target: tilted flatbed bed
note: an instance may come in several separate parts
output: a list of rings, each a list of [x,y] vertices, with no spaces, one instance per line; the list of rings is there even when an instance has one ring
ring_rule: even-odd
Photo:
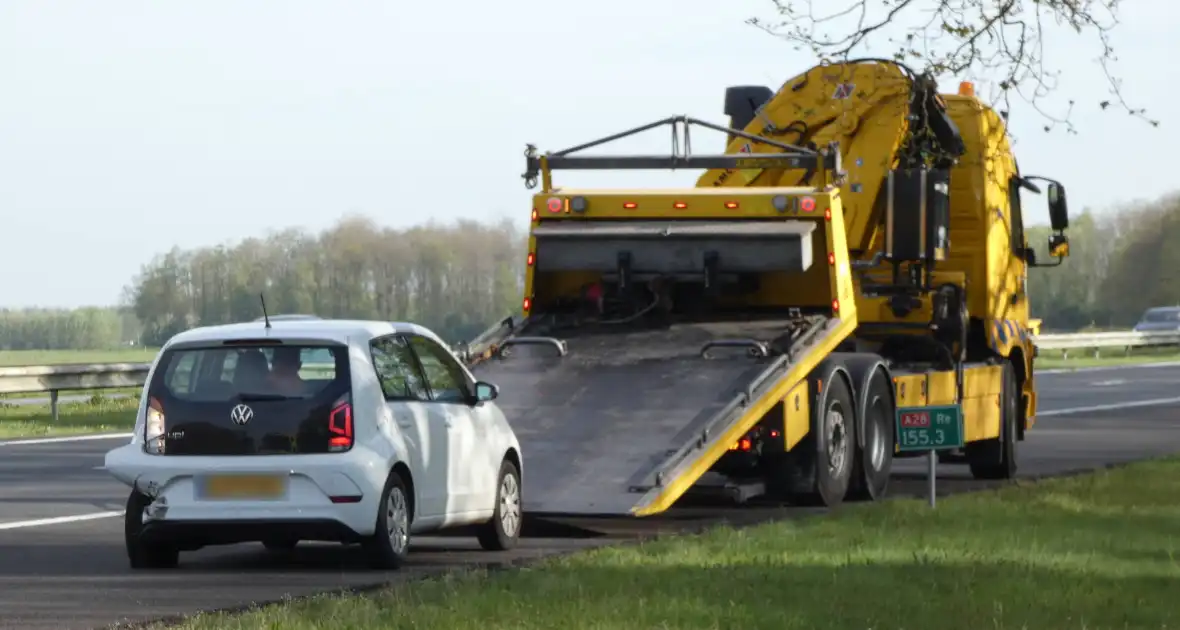
[[[783,397],[782,387],[792,373],[806,373],[811,367],[792,362],[787,354],[772,355],[771,347],[809,357],[815,348],[834,347],[840,341],[838,320],[815,318],[802,327],[784,320],[676,324],[665,328],[607,331],[597,328],[562,331],[535,324],[525,325],[500,357],[479,362],[473,369],[475,376],[501,387],[498,403],[512,421],[528,460],[529,491],[524,498],[524,510],[533,515],[638,515],[665,510],[762,418],[769,406]]]

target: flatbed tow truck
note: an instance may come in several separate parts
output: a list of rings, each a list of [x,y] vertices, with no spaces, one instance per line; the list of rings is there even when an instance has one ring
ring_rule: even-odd
[[[965,462],[976,478],[1006,479],[1016,474],[1017,444],[1035,422],[1034,348],[1028,330],[1027,268],[1038,264],[1024,237],[1019,189],[1040,193],[1034,179],[1048,181],[1051,267],[1068,255],[1066,193],[1058,181],[1019,175],[1001,116],[977,99],[966,82],[957,95],[940,95],[933,80],[893,61],[868,59],[814,68],[789,80],[776,92],[764,87],[729,87],[726,96],[727,127],[683,117],[670,118],[553,154],[526,150],[526,186],[542,188],[533,197],[521,316],[507,319],[457,350],[479,379],[499,385],[499,401],[520,437],[525,460],[524,511],[534,516],[648,516],[665,511],[690,490],[720,488],[740,500],[762,495],[788,502],[832,506],[848,499],[877,500],[885,495],[897,449],[896,408],[961,404],[966,447],[943,460]],[[554,170],[706,169],[693,188],[649,190],[575,189],[554,186]],[[581,152],[623,137],[670,124],[674,143],[671,155],[601,156]],[[689,150],[692,125],[727,134],[726,154],[694,155]]]

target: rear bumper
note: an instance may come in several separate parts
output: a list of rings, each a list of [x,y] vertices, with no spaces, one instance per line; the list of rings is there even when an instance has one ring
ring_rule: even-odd
[[[165,519],[149,521],[143,525],[140,536],[144,541],[176,543],[183,548],[197,549],[204,546],[287,539],[295,540],[358,543],[362,541],[364,536],[339,520],[329,519],[261,520],[187,520]]]
[[[241,542],[269,538],[280,532],[309,540],[356,540],[375,531],[377,510],[389,467],[384,457],[358,444],[349,453],[317,455],[218,457],[150,455],[143,452],[140,444],[128,444],[106,453],[105,467],[113,477],[155,499],[144,514],[144,535],[207,540],[206,544]],[[211,473],[276,474],[285,479],[285,490],[281,497],[271,499],[207,499],[198,492],[202,478]]]

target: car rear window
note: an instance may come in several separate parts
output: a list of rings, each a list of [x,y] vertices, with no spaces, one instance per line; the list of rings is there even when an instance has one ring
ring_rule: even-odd
[[[196,402],[225,402],[242,397],[314,398],[329,389],[334,390],[347,385],[347,349],[342,346],[285,344],[281,346],[265,345],[227,346],[175,349],[167,351],[157,372],[153,389],[177,400]]]

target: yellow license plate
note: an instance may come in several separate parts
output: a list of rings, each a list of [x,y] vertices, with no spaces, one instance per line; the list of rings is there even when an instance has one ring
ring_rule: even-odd
[[[286,475],[263,475],[254,474],[250,475],[220,475],[204,477],[202,497],[209,499],[277,499],[283,497],[286,492]]]

